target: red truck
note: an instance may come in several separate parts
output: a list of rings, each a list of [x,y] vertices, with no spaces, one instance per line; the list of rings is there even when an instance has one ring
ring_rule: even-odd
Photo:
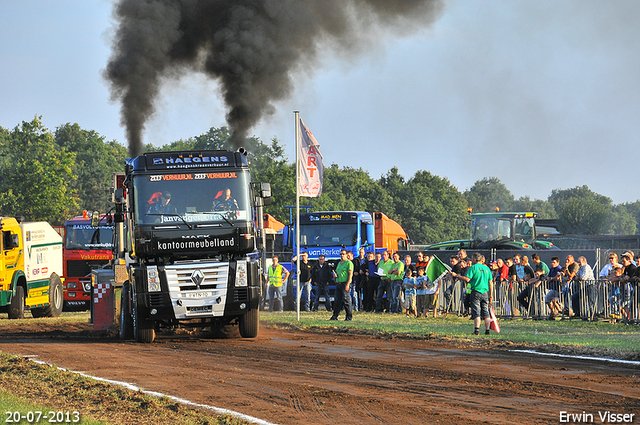
[[[64,223],[64,248],[63,252],[64,272],[64,311],[70,311],[89,310],[91,305],[91,270],[101,268],[112,259],[113,235],[114,226],[107,222],[105,215],[100,215],[99,226],[95,227],[91,226],[91,214],[83,213],[83,215],[72,218]]]

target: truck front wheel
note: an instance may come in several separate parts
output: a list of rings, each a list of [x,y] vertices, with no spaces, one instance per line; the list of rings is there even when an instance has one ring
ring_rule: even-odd
[[[133,309],[133,329],[134,337],[136,342],[148,343],[152,343],[155,338],[155,334],[154,323],[153,321],[141,316],[136,304],[134,302]]]
[[[24,288],[21,286],[16,286],[16,293],[11,300],[11,302],[8,314],[9,319],[20,319],[24,318],[25,299],[24,298]]]
[[[131,289],[129,281],[123,283],[121,292],[120,309],[120,328],[119,335],[120,339],[131,339],[133,336],[133,319],[131,313]]]
[[[254,338],[258,335],[259,327],[259,309],[251,309],[244,315],[240,316],[239,321],[239,329],[240,335],[244,338]]]

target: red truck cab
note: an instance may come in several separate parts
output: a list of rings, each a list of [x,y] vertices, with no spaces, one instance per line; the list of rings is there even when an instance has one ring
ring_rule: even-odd
[[[63,252],[64,274],[64,311],[89,310],[91,305],[91,270],[101,268],[113,258],[112,252],[113,242],[113,225],[108,223],[104,214],[100,216],[99,226],[95,227],[91,226],[91,214],[86,214],[72,218],[64,223],[64,248]]]

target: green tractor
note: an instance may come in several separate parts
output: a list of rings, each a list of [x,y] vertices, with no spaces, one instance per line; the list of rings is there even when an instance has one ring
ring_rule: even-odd
[[[427,246],[426,250],[456,250],[460,248],[467,249],[504,249],[527,250],[541,250],[558,249],[551,242],[536,240],[536,230],[535,219],[538,213],[532,212],[495,212],[493,213],[477,213],[471,214],[470,238],[466,240],[457,240],[438,243]]]

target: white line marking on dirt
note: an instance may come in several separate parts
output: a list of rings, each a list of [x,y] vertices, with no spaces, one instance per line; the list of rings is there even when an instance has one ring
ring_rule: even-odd
[[[551,356],[576,359],[587,360],[604,361],[618,363],[640,366],[640,361],[633,361],[618,359],[602,357],[592,357],[586,356],[570,355],[554,353],[547,353],[530,350],[510,350],[508,351],[523,353],[535,354],[545,356]]]
[[[60,370],[73,373],[98,381],[120,386],[135,391],[139,391],[145,394],[157,397],[164,397],[185,405],[207,409],[219,414],[225,414],[260,425],[276,425],[276,424],[257,418],[227,409],[192,402],[188,400],[165,394],[153,391],[145,390],[130,383],[112,380],[89,375],[83,372],[68,369],[52,365],[41,360],[37,360],[35,355],[25,355],[24,357],[39,364],[55,367]]]

